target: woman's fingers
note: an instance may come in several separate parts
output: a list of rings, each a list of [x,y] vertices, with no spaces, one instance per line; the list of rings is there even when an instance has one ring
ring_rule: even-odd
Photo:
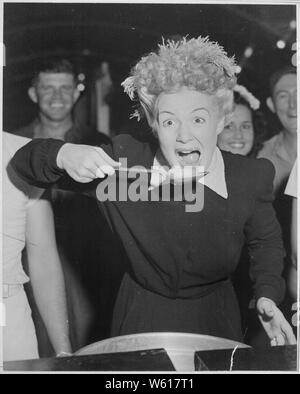
[[[85,176],[81,176],[74,173],[74,174],[69,175],[76,181],[82,183],[87,183],[92,182],[95,178],[96,177]]]
[[[271,339],[270,343],[272,347],[277,346],[277,341],[276,337],[275,337]]]
[[[270,318],[272,318],[274,315],[274,311],[272,307],[268,306],[267,305],[264,309],[264,311],[265,315],[269,317]]]
[[[103,165],[99,167],[102,173],[103,172],[106,176],[106,174],[109,175],[113,175],[115,172],[114,168],[109,165]]]
[[[93,166],[92,170],[96,178],[103,178],[107,175],[111,176],[115,173],[115,169],[113,168],[117,168],[120,167],[121,163],[115,161],[100,148],[96,147],[94,147],[95,151],[97,152],[97,156],[95,157],[94,158]]]
[[[274,312],[273,303],[268,300],[261,300],[257,305],[257,309],[260,314],[262,315],[266,315],[266,316],[271,318],[274,316]]]
[[[292,328],[288,323],[288,322],[285,321],[283,325],[282,330],[284,334],[286,339],[286,343],[290,345],[296,344],[297,342],[297,341]]]
[[[276,337],[277,343],[278,346],[282,346],[285,345],[285,338],[283,334],[279,333]]]
[[[285,340],[284,335],[283,335],[280,333],[277,334],[272,338],[270,342],[271,346],[281,346],[285,345]]]
[[[296,339],[292,328],[280,310],[275,304],[272,300],[262,298],[258,300],[257,305],[258,316],[266,332],[270,339],[271,346],[279,346],[287,344],[296,344]]]
[[[106,177],[106,175],[113,175],[115,171],[114,170],[111,166],[106,165],[102,165],[98,167],[94,165],[89,166],[84,168],[80,169],[78,176],[81,179],[88,178],[91,180],[93,180],[97,178],[101,178],[101,179]]]
[[[296,344],[296,338],[295,338],[293,333],[279,333],[271,339],[271,346],[279,346]]]
[[[103,178],[105,177],[105,173],[102,171],[100,167],[99,166],[96,170],[95,174],[96,178]]]
[[[106,165],[107,164],[109,166],[118,168],[119,166],[120,168],[121,163],[112,159],[102,148],[97,147],[93,147],[97,152],[100,156]]]

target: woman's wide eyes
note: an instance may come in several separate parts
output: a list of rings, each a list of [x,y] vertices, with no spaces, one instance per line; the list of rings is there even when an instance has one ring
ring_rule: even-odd
[[[168,120],[163,121],[163,126],[166,127],[171,127],[175,125],[175,121],[170,119],[166,119]]]
[[[201,125],[205,123],[207,121],[202,117],[198,117],[198,116],[193,119],[194,123],[199,124],[197,125]]]
[[[174,127],[176,125],[177,121],[173,119],[167,119],[162,122],[162,125],[165,127]],[[200,117],[197,116],[192,119],[192,122],[197,125],[202,125],[207,121],[204,118]]]

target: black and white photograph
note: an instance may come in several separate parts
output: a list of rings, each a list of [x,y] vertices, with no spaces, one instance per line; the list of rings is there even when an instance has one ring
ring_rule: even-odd
[[[299,374],[299,274],[297,267],[297,194],[297,162],[299,34],[299,5],[297,1],[85,2],[36,1],[26,2],[2,1],[1,5],[1,110],[2,122],[1,145],[2,165],[0,297],[0,373],[95,373],[102,375],[98,385],[105,389],[128,389],[132,390],[173,389],[194,390],[200,388],[200,374],[250,373]]]

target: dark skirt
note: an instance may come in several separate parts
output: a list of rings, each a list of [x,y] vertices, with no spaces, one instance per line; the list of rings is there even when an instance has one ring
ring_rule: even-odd
[[[127,274],[125,273],[116,302],[113,315],[111,334],[113,336],[126,335],[147,332],[178,332],[202,334],[226,338],[237,341],[242,342],[242,336],[240,314],[239,308],[236,296],[231,283],[229,280],[222,282],[219,287],[209,294],[197,299],[173,299],[162,296],[145,289],[140,286]]]

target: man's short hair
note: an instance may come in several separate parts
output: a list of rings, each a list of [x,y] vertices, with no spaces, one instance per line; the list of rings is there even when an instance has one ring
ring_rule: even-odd
[[[269,82],[270,95],[273,96],[273,94],[275,86],[278,82],[284,75],[291,74],[296,74],[296,67],[290,66],[286,66],[272,74],[272,75]]]
[[[50,59],[46,59],[36,67],[32,80],[32,86],[33,86],[37,83],[39,76],[40,73],[64,73],[73,75],[75,83],[76,83],[76,73],[74,65],[68,60],[66,59],[56,58],[52,58]]]

